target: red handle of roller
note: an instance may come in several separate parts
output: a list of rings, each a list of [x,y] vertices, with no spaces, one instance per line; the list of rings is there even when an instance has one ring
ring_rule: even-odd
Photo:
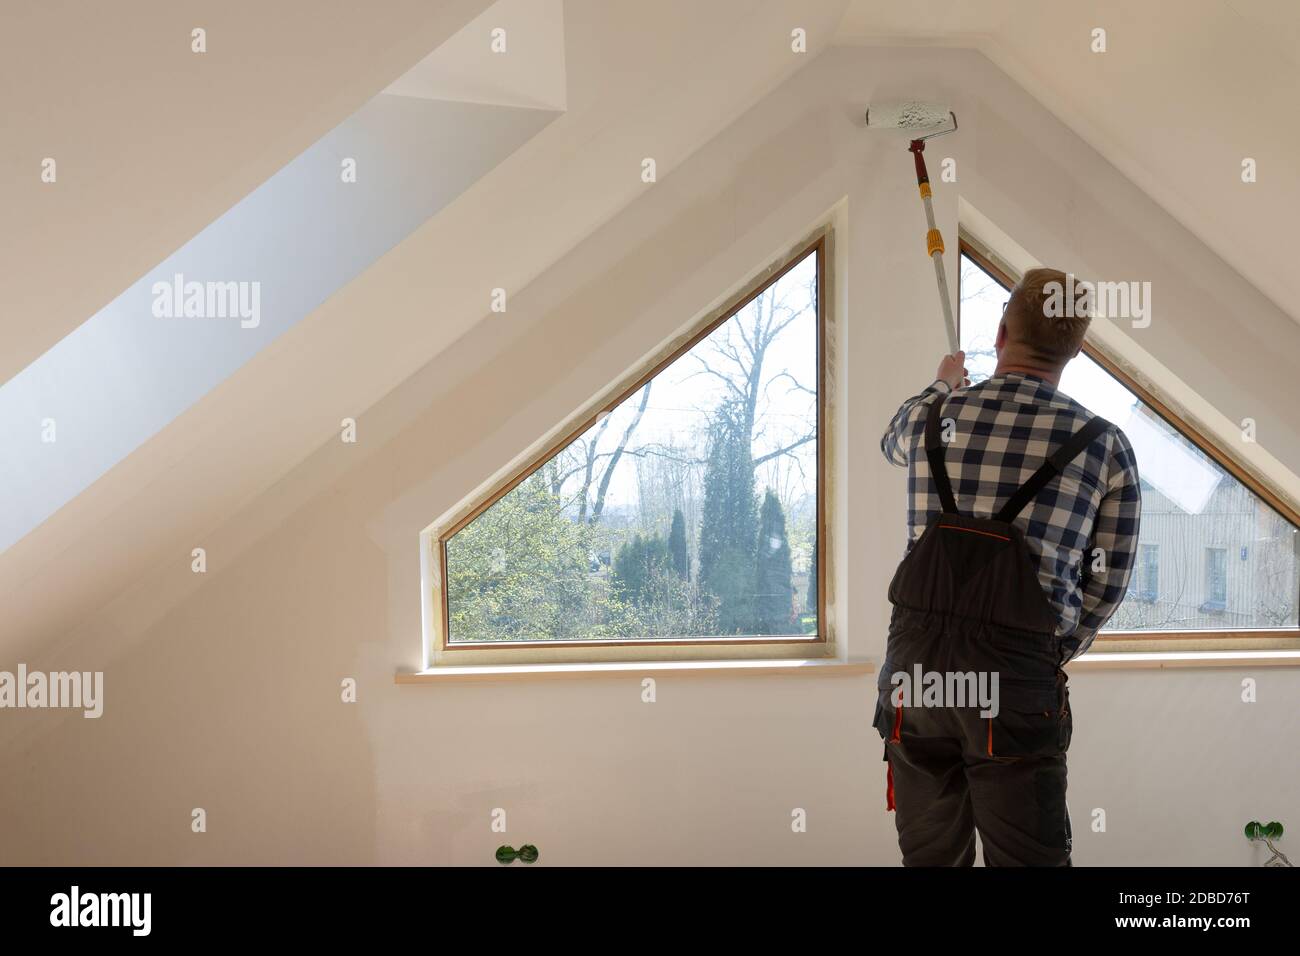
[[[912,140],[909,145],[909,151],[913,153],[916,170],[918,185],[929,183],[927,168],[924,159],[923,153],[925,146],[924,140]]]

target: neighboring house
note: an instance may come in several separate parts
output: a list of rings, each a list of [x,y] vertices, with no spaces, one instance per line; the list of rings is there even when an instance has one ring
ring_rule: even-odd
[[[1164,630],[1273,628],[1297,625],[1297,599],[1300,595],[1300,560],[1296,532],[1287,522],[1239,482],[1224,475],[1200,514],[1188,514],[1146,481],[1142,482],[1143,504],[1138,561],[1130,582],[1128,597],[1112,619],[1107,630]]]

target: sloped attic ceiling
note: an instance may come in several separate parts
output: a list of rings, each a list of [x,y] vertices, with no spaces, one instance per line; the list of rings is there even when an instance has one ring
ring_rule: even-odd
[[[0,383],[26,366],[490,5],[491,0],[387,0],[379,5],[340,0],[239,0],[217,3],[135,0],[129,5],[57,0],[18,0],[5,4],[0,39],[0,122],[7,148],[0,150],[0,343]],[[192,30],[206,30],[206,53],[192,53]],[[54,158],[57,183],[42,183],[42,162]]]
[[[1300,124],[1294,122],[1300,65],[1300,4],[1287,0],[1098,0],[1082,5],[1031,0],[852,0],[840,25],[837,41],[864,44],[893,43],[974,47],[980,50],[1291,317],[1300,322],[1300,302],[1294,292],[1293,218],[1300,207]],[[1242,162],[1255,159],[1258,179],[1254,185],[1242,182]],[[1093,30],[1105,30],[1105,53],[1093,52]]]
[[[551,110],[384,93],[375,97],[263,183],[0,388],[0,445],[10,450],[0,471],[0,552],[9,547],[363,271],[559,114]],[[49,443],[37,439],[32,422],[50,422]],[[538,0],[498,0],[497,7]],[[441,48],[422,61],[437,63]],[[207,314],[209,289],[215,314]]]

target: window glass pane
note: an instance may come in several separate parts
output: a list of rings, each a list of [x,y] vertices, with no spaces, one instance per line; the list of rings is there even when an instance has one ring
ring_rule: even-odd
[[[1090,410],[1121,426],[1134,448],[1142,481],[1143,502],[1139,558],[1127,599],[1108,624],[1107,630],[1164,630],[1282,628],[1297,626],[1300,601],[1300,566],[1297,529],[1140,400],[1123,383],[1086,355],[1080,355],[1064,370],[1060,389]],[[1008,290],[970,256],[961,255],[961,339],[973,383],[985,380],[997,367],[993,345]]]
[[[446,541],[449,642],[607,640],[817,635],[818,350],[817,255],[812,251],[752,300]]]

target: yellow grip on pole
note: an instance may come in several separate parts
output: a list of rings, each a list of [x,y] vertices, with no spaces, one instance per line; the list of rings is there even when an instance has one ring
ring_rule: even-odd
[[[930,229],[927,233],[927,255],[932,256],[937,252],[941,254],[945,251],[944,243],[939,229]]]
[[[921,199],[931,198],[932,192],[930,184],[928,181],[919,183],[919,188]]]

